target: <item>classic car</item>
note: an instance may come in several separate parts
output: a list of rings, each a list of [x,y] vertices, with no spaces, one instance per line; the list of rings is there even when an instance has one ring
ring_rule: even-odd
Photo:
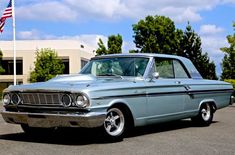
[[[86,64],[79,74],[57,76],[49,81],[22,85],[10,86],[3,91],[3,103],[4,109],[1,113],[5,121],[9,123],[20,124],[22,128],[25,132],[41,132],[37,129],[65,127],[83,127],[88,128],[101,127],[107,136],[113,138],[121,138],[127,130],[132,127],[141,126],[157,123],[189,118],[196,123],[202,126],[209,126],[212,122],[213,116],[216,110],[226,107],[233,103],[233,87],[228,83],[220,81],[210,80],[203,79],[190,60],[183,57],[159,54],[116,54],[112,55],[99,56],[92,58],[88,64]]]

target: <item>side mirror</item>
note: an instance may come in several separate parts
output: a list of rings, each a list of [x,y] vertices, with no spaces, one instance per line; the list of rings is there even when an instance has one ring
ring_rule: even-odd
[[[153,81],[153,79],[158,79],[159,77],[159,73],[157,72],[153,72],[151,76],[150,77],[150,81],[149,82]]]
[[[153,74],[152,72],[152,78],[158,79],[159,77],[159,73],[158,72],[154,72]]]

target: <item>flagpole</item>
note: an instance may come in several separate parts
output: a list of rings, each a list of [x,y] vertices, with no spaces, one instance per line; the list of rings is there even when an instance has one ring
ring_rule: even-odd
[[[15,5],[14,0],[12,0],[12,11],[13,25],[13,49],[14,63],[13,61],[14,67],[14,85],[16,85],[16,44],[15,29],[16,25],[15,24]]]

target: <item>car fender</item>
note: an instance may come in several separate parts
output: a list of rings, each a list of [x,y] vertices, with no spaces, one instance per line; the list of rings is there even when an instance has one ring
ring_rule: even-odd
[[[198,109],[199,112],[201,106],[203,105],[201,104],[207,103],[211,103],[213,110],[214,113],[217,109],[216,102],[214,99],[206,99],[202,100],[199,104]]]

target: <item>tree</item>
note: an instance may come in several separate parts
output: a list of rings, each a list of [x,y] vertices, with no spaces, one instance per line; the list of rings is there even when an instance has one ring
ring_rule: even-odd
[[[174,54],[178,51],[179,43],[178,39],[180,34],[182,34],[182,32],[181,31],[176,29],[174,23],[170,18],[163,16],[147,16],[144,20],[140,20],[138,23],[133,25],[134,36],[134,44],[135,42],[137,48],[139,48],[141,53],[157,53]]]
[[[118,35],[114,36],[116,35],[112,35],[108,37],[108,48],[109,54],[121,53],[122,51],[122,44],[123,42],[122,37],[119,33]]]
[[[203,78],[210,79],[217,79],[215,68],[216,67],[213,61],[211,62],[207,53],[203,54],[201,46],[201,41],[200,36],[197,35],[192,28],[189,23],[188,24],[186,27],[186,29],[183,34],[183,38],[180,40],[181,50],[178,51],[177,55],[179,55],[187,58],[190,59],[201,74]]]
[[[48,48],[44,48],[46,49],[37,50],[36,53],[36,61],[34,62],[35,66],[34,71],[31,72],[30,77],[30,82],[41,82],[46,81],[54,77],[59,74],[62,74],[64,70],[64,66],[61,60],[59,59],[57,54],[56,51]]]
[[[0,52],[0,74],[4,73],[5,71],[2,66],[2,63],[1,65],[3,55],[1,49]]]
[[[235,79],[235,32],[233,35],[229,35],[227,36],[227,40],[230,45],[229,47],[224,47],[220,49],[225,53],[225,55],[222,61],[222,73],[221,78],[224,79]],[[233,24],[234,32],[235,30],[235,21]]]
[[[112,35],[108,37],[108,43],[107,41],[108,49],[106,49],[106,48],[102,40],[103,39],[99,39],[98,45],[98,49],[96,50],[96,54],[99,55],[111,54],[120,53],[122,52],[122,42],[123,44],[122,36],[118,34],[119,35]]]
[[[130,51],[129,49],[129,53],[139,53],[139,50],[135,49],[131,49]]]
[[[98,45],[98,49],[96,50],[96,54],[99,55],[104,55],[108,54],[108,51],[105,46],[101,38],[99,38]]]

